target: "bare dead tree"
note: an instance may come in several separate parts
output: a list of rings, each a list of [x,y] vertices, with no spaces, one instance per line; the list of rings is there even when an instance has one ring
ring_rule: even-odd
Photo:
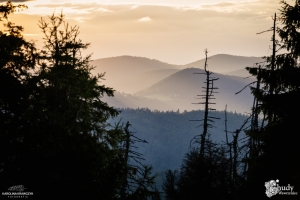
[[[218,93],[213,90],[219,89],[216,87],[214,87],[214,81],[218,80],[220,78],[215,78],[211,77],[212,72],[208,71],[207,68],[207,54],[208,52],[206,48],[205,51],[205,62],[204,69],[205,73],[193,73],[196,74],[205,74],[206,76],[206,82],[206,87],[201,87],[205,89],[203,92],[205,92],[205,95],[196,95],[198,96],[202,96],[198,99],[205,99],[205,101],[204,102],[194,103],[192,104],[204,104],[205,106],[204,115],[204,119],[200,120],[189,120],[192,121],[203,121],[203,131],[201,135],[200,136],[200,159],[203,160],[204,154],[205,144],[208,131],[208,128],[212,128],[214,126],[210,123],[214,123],[214,119],[219,119],[221,118],[211,116],[209,115],[209,111],[216,110],[209,107],[210,104],[217,104],[209,101],[216,98],[214,98],[214,93]],[[198,136],[196,136],[192,139],[194,139]]]
[[[139,138],[134,135],[135,132],[130,131],[129,128],[131,125],[128,121],[124,128],[125,134],[125,138],[123,142],[123,147],[121,147],[125,150],[124,159],[124,171],[125,177],[123,181],[123,185],[121,189],[120,194],[121,199],[135,198],[138,199],[140,198],[143,199],[150,197],[158,196],[158,192],[154,190],[155,182],[155,176],[151,175],[152,166],[148,166],[143,163],[144,159],[142,154],[134,150],[138,148],[134,143],[148,143],[147,141]]]
[[[252,112],[251,127],[251,131],[253,132],[258,130],[259,128],[258,120],[259,116],[258,107],[258,99],[254,97]],[[257,150],[256,151],[256,147],[258,144],[258,140],[254,137],[250,137],[249,142],[249,158],[251,159],[254,155]],[[261,67],[259,64],[259,69],[257,79],[256,90],[257,92],[260,88],[260,84],[261,80],[260,79],[260,71]]]
[[[272,31],[272,39],[271,37],[272,45],[272,55],[269,57],[265,57],[266,61],[270,63],[270,64],[263,68],[260,64],[258,67],[246,68],[250,71],[254,71],[257,75],[257,80],[252,83],[256,83],[256,87],[251,88],[253,91],[258,92],[264,89],[265,93],[269,94],[270,98],[278,92],[274,89],[276,86],[276,76],[275,72],[276,64],[276,55],[277,51],[281,49],[280,45],[276,39],[276,29],[277,17],[275,12],[273,19],[273,27],[268,30],[256,34],[259,34]],[[270,125],[276,118],[276,114],[270,109],[266,112],[262,110],[263,117],[262,122],[259,126],[259,114],[261,113],[259,101],[256,97],[254,97],[252,109],[252,116],[250,129],[249,133],[251,134],[249,138],[248,145],[248,152],[245,160],[251,160],[258,156],[259,156],[259,148],[258,146],[260,141],[257,136],[258,132],[264,128],[266,120]],[[265,88],[261,88],[261,79],[262,73],[269,74],[270,83],[264,86]],[[250,163],[245,162],[245,173]],[[268,86],[267,90],[266,86]]]
[[[242,175],[243,177],[243,171],[242,173],[241,168],[243,168],[243,152],[248,146],[248,144],[240,146],[239,142],[243,140],[248,139],[248,137],[240,138],[242,139],[239,138],[241,131],[245,131],[248,127],[244,128],[249,122],[250,119],[252,119],[252,115],[249,116],[244,122],[240,128],[235,130],[236,131],[228,131],[227,128],[227,120],[228,122],[227,115],[227,105],[226,105],[224,113],[225,113],[225,125],[226,143],[227,147],[228,145],[229,153],[229,179],[230,189],[233,194],[235,194],[235,192],[234,192],[240,183],[240,179]],[[232,141],[229,141],[228,137],[228,133],[232,133]]]
[[[269,71],[270,80],[269,87],[268,91],[267,91],[270,96],[271,99],[275,92],[276,95],[277,93],[278,92],[273,90],[275,90],[276,77],[275,73],[276,63],[276,54],[281,48],[281,46],[276,38],[276,34],[277,26],[276,28],[277,19],[278,19],[275,12],[274,15],[274,17],[272,17],[273,21],[273,27],[266,31],[264,31],[256,34],[259,34],[267,32],[272,31],[272,36],[271,40],[272,42],[272,46],[271,51],[272,49],[272,55],[269,57],[263,57],[271,64],[269,65],[268,65],[270,70]],[[270,109],[267,114],[267,122],[271,124],[275,119],[276,121],[276,113],[272,113]],[[276,47],[280,46],[279,47],[279,48]]]
[[[228,141],[228,137],[227,122],[227,105],[226,105],[225,109],[224,113],[225,111],[225,127],[226,139],[226,143],[229,148],[229,158],[230,162],[229,169],[229,183],[232,188],[232,172],[233,164],[232,160],[233,162],[232,155],[232,143]]]

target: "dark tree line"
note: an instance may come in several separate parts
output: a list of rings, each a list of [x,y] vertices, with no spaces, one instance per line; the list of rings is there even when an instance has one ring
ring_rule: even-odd
[[[71,26],[66,22],[63,14],[49,16],[49,20],[41,19],[39,25],[44,35],[44,46],[43,50],[38,50],[33,42],[26,41],[22,35],[23,27],[13,24],[6,19],[18,9],[26,8],[26,5],[16,5],[9,2],[0,6],[1,19],[7,30],[0,30],[0,184],[1,192],[7,192],[9,187],[22,185],[33,193],[37,199],[52,199],[58,197],[69,199],[145,199],[156,196],[158,192],[152,191],[154,177],[151,173],[151,167],[146,166],[142,172],[137,165],[129,165],[125,162],[128,149],[121,145],[124,141],[132,143],[132,138],[128,138],[121,126],[112,127],[107,120],[118,115],[119,111],[100,100],[104,95],[113,96],[115,90],[100,84],[105,73],[95,76],[91,74],[90,56],[82,57],[80,52],[89,47],[89,43],[83,43],[78,37],[80,29],[76,26]],[[136,187],[123,192],[124,183],[128,178],[128,171],[135,173],[140,172],[133,181]]]

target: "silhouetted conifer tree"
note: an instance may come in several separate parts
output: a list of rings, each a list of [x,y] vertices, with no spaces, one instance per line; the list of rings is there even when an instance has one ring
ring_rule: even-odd
[[[228,199],[230,194],[229,191],[228,168],[229,160],[226,156],[225,148],[221,146],[217,146],[207,139],[206,146],[206,153],[201,162],[200,156],[201,157],[200,153],[196,148],[187,154],[184,160],[179,172],[173,171],[168,171],[166,174],[165,180],[163,184],[163,187],[165,194],[166,199],[172,200],[193,199]]]
[[[272,55],[265,58],[266,64],[264,68],[248,68],[249,72],[262,82],[263,88],[253,88],[253,93],[258,102],[256,113],[265,116],[265,123],[259,128],[248,133],[252,139],[256,141],[257,151],[252,156],[249,162],[248,180],[246,185],[247,189],[243,193],[248,199],[260,196],[265,192],[265,187],[259,187],[260,184],[273,179],[279,179],[281,185],[293,185],[300,188],[300,177],[299,173],[300,163],[300,153],[298,149],[297,134],[300,109],[299,103],[300,101],[300,69],[299,65],[300,49],[299,41],[300,35],[299,31],[300,25],[300,17],[299,5],[300,1],[296,0],[294,6],[290,5],[284,1],[281,1],[282,7],[278,18],[274,15],[274,24],[271,30],[273,32],[272,39]],[[278,45],[280,49],[284,49],[287,53],[277,54]],[[276,28],[276,21],[282,22],[282,28]],[[276,32],[278,33],[281,43],[274,39]],[[284,197],[279,195],[277,198]]]
[[[81,57],[81,51],[89,46],[78,39],[79,30],[77,26],[71,27],[65,22],[62,14],[57,16],[51,15],[48,22],[41,19],[40,26],[45,35],[45,48],[38,54],[33,44],[24,40],[21,33],[22,27],[7,23],[8,33],[0,32],[0,88],[0,115],[1,119],[0,138],[0,183],[1,191],[6,191],[10,186],[21,185],[33,192],[35,197],[41,199],[58,198],[105,199],[116,199],[121,186],[123,174],[123,164],[119,158],[123,155],[118,146],[123,138],[123,130],[117,128],[111,129],[106,119],[116,116],[119,112],[100,99],[104,95],[113,96],[114,89],[100,85],[100,81],[104,74],[93,76],[90,71],[94,68],[89,65],[90,57]],[[5,17],[19,7],[9,3],[0,7],[1,14]]]

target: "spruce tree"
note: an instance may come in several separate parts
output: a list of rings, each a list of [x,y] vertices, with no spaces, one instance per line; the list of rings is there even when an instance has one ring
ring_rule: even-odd
[[[87,195],[91,198],[102,197],[108,199],[115,197],[118,189],[122,163],[118,159],[120,153],[117,148],[122,136],[123,132],[117,129],[112,129],[108,130],[109,125],[106,121],[111,117],[117,116],[118,111],[101,100],[102,95],[113,96],[114,89],[101,85],[100,81],[104,74],[100,74],[96,77],[91,74],[93,67],[89,64],[90,56],[84,57],[81,56],[81,51],[87,48],[89,44],[84,43],[78,38],[79,30],[77,26],[71,27],[64,20],[64,14],[56,15],[49,16],[49,23],[42,18],[39,25],[45,37],[45,45],[44,49],[41,53],[42,63],[35,77],[31,80],[31,85],[34,89],[33,94],[30,99],[34,105],[27,110],[28,116],[31,120],[31,134],[35,136],[33,149],[40,161],[35,165],[34,170],[44,174],[46,170],[47,173],[43,180],[54,189],[63,194],[67,194],[68,189],[75,191],[74,196],[83,198]],[[37,187],[39,191],[43,191],[43,187]],[[36,182],[42,181],[38,176]]]
[[[266,64],[264,68],[248,68],[249,72],[260,80],[263,86],[262,88],[253,88],[253,92],[258,102],[256,112],[266,117],[263,125],[255,131],[251,131],[250,137],[257,141],[258,152],[255,157],[252,157],[249,166],[248,194],[245,195],[249,197],[264,194],[265,188],[257,186],[269,180],[280,179],[280,185],[293,185],[298,188],[300,188],[299,182],[300,178],[299,170],[300,166],[300,153],[297,147],[298,125],[300,109],[299,103],[300,101],[300,69],[299,65],[300,49],[299,41],[300,37],[299,28],[300,17],[299,0],[296,0],[294,6],[290,5],[284,1],[281,1],[282,7],[280,11],[279,20],[282,24],[281,28],[275,28],[276,16],[274,16],[273,37],[273,53],[270,57],[265,57]],[[275,55],[278,42],[274,45],[275,36],[275,30],[280,37],[280,49],[283,49],[287,52]]]
[[[0,32],[0,52],[7,56],[0,58],[1,68],[1,94],[0,98],[1,108],[1,136],[0,170],[1,190],[6,191],[10,186],[21,185],[34,193],[35,198],[44,199],[57,197],[91,199],[116,199],[121,186],[123,164],[119,159],[124,153],[117,148],[122,139],[123,131],[118,128],[112,129],[107,122],[108,118],[116,116],[119,112],[100,99],[104,95],[113,96],[114,90],[101,84],[104,73],[94,77],[91,73],[93,67],[89,64],[90,56],[82,57],[80,52],[89,47],[78,38],[79,30],[77,26],[71,27],[65,22],[63,14],[53,15],[49,17],[49,22],[41,18],[40,26],[44,34],[45,48],[38,54],[33,44],[24,40],[21,33],[22,27],[8,23],[9,33]],[[8,3],[5,8],[10,8],[12,4]],[[0,7],[6,13],[12,13]]]

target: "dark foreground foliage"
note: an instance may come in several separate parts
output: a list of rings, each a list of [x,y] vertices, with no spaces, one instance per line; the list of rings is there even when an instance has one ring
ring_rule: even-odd
[[[44,35],[44,50],[36,50],[34,43],[26,41],[22,35],[23,28],[6,21],[8,14],[12,14],[17,8],[27,8],[23,5],[15,6],[9,2],[0,6],[0,12],[6,25],[7,31],[0,31],[0,151],[0,184],[1,192],[8,192],[9,187],[23,185],[28,191],[33,192],[36,199],[52,199],[56,198],[75,199],[147,199],[158,194],[151,188],[154,184],[150,166],[144,166],[144,170],[139,170],[137,165],[128,165],[126,158],[126,149],[121,145],[126,139],[124,131],[121,126],[111,127],[107,120],[120,114],[117,110],[101,100],[104,95],[113,96],[114,90],[99,83],[105,74],[94,76],[90,73],[93,68],[89,63],[91,56],[81,57],[81,51],[88,48],[89,44],[84,43],[78,38],[79,30],[77,26],[71,27],[65,22],[63,14],[50,16],[48,20],[41,19],[39,25]],[[122,189],[129,175],[137,171],[141,173],[135,175],[134,183],[136,187],[121,194]]]

